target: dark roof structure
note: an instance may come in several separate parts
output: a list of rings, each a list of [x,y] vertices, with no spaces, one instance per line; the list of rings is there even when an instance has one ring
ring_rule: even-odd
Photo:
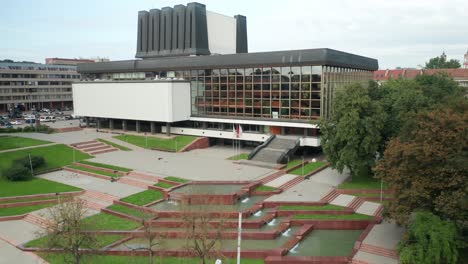
[[[135,60],[118,61],[78,64],[78,72],[83,73],[108,73],[131,72],[145,72],[149,71],[178,70],[214,69],[237,68],[267,66],[285,66],[292,65],[297,66],[304,65],[324,65],[366,70],[374,71],[378,69],[378,60],[332,49],[322,48],[318,49],[295,50],[233,54],[223,55],[199,56],[171,57],[164,57],[151,59]]]

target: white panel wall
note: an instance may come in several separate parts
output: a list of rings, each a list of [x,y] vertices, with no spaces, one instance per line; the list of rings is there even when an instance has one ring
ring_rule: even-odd
[[[208,41],[210,52],[216,54],[232,54],[236,53],[236,22],[235,18],[216,13],[215,12],[207,11],[206,13],[207,17],[207,21]]]
[[[234,132],[230,131],[213,130],[201,129],[187,128],[175,127],[171,127],[171,133],[175,134],[188,135],[199,136],[219,138],[234,139]],[[241,138],[235,138],[239,140],[254,141],[263,142],[271,136],[267,134],[251,133],[247,133],[243,132]],[[162,133],[166,133],[166,128],[164,125],[161,129]]]
[[[213,130],[203,129],[188,128],[178,127],[171,127],[171,133],[176,134],[197,136],[230,139],[234,139],[234,132],[230,131]],[[249,133],[243,132],[240,138],[235,138],[239,140],[263,142],[272,135],[267,134],[253,133]],[[311,146],[316,147],[320,146],[320,139],[317,137],[304,137],[300,139],[300,146]],[[161,127],[162,133],[166,133],[166,126]]]
[[[188,120],[190,115],[190,83],[186,82],[163,82],[159,81],[147,82],[101,82],[98,81],[94,82],[72,83],[74,107],[74,114],[81,116],[138,120],[169,122]]]

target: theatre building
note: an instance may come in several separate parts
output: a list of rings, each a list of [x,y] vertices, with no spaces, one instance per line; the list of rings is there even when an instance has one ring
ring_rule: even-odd
[[[88,118],[90,124],[95,122],[98,129],[124,130],[145,133],[161,133],[193,135],[228,141],[235,137],[232,125],[241,125],[243,132],[238,139],[247,144],[266,142],[273,145],[274,141],[286,148],[305,146],[320,147],[318,119],[330,117],[334,93],[348,84],[356,82],[366,84],[373,78],[373,71],[378,69],[378,62],[374,59],[326,48],[248,53],[247,25],[245,16],[238,15],[231,17],[207,11],[204,5],[197,3],[190,3],[186,6],[180,5],[138,12],[137,52],[135,60],[105,62],[77,65],[82,80],[73,84],[73,94],[75,114]]]

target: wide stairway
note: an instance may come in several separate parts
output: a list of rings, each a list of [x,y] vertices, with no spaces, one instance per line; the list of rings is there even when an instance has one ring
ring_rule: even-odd
[[[271,163],[285,163],[290,155],[293,155],[295,151],[299,144],[299,137],[289,136],[282,136],[276,135],[270,142],[265,145],[262,144],[253,151],[253,156],[249,158],[250,160]]]

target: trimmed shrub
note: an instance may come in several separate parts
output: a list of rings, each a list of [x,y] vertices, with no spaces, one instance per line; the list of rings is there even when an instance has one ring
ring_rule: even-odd
[[[6,170],[3,174],[5,178],[11,181],[26,181],[32,179],[32,175],[30,170],[26,169],[28,168],[18,163],[16,164],[15,164],[10,168]]]
[[[25,167],[28,168],[32,165],[33,169],[34,169],[44,164],[45,164],[45,160],[43,157],[39,156],[31,156],[31,165],[30,163],[29,156],[25,156],[25,157],[17,159],[13,161],[13,165],[20,165]]]

